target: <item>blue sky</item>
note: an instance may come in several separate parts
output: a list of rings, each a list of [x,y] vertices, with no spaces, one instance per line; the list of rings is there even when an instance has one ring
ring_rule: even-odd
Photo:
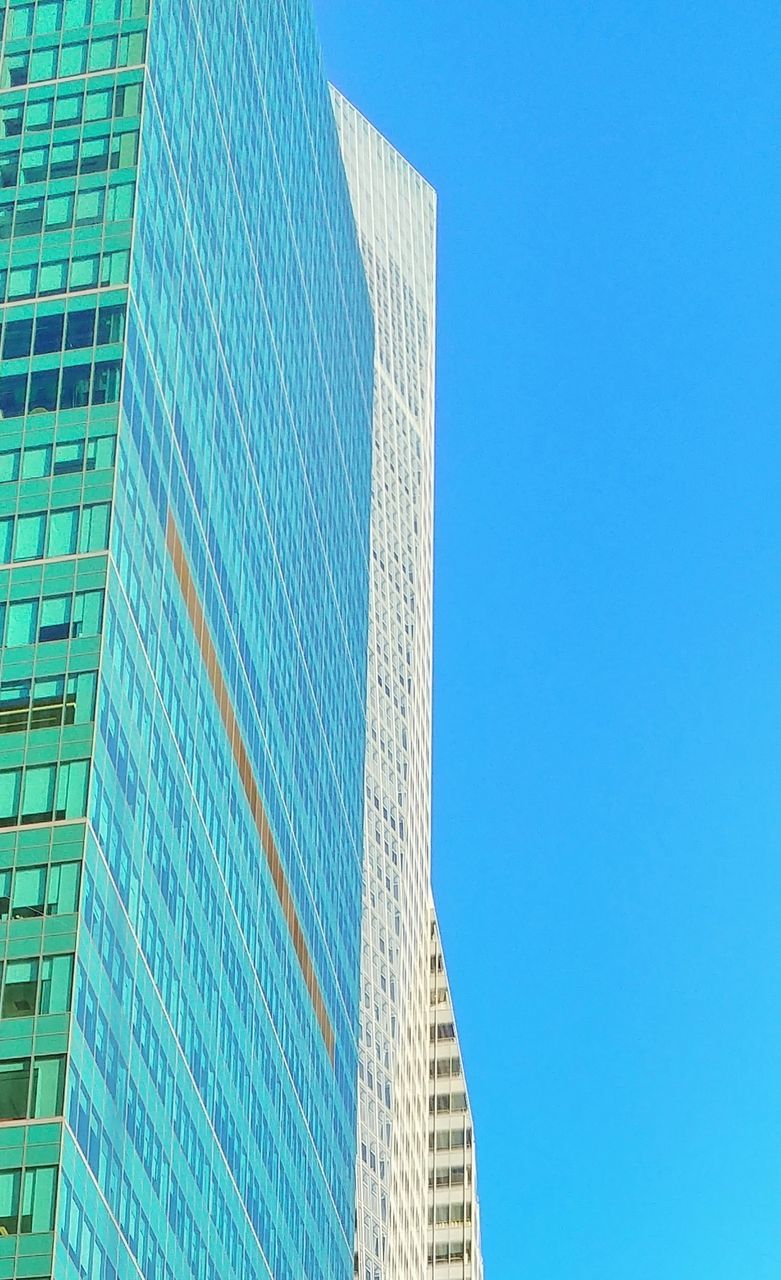
[[[440,266],[435,731],[435,878],[477,1121],[488,1280],[772,1280],[781,1276],[781,678],[781,13],[776,0],[506,0],[365,0],[317,0],[329,74],[440,191]]]

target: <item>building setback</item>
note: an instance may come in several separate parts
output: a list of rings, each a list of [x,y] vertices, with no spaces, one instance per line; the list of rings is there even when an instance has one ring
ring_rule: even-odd
[[[430,981],[433,918],[431,914],[431,787],[433,500],[436,275],[436,196],[431,187],[343,96],[333,90],[334,106],[373,308],[376,332],[366,775],[365,874],[362,934],[355,1276],[362,1280],[423,1280],[433,1266],[438,1280],[461,1276],[454,1244],[452,1269],[442,1270],[442,1250],[434,1246],[430,1102],[431,1098]],[[477,1261],[463,1275],[482,1280],[479,1245],[470,1225],[469,1252]]]
[[[13,0],[5,7],[0,86],[0,662],[0,1278],[343,1280],[352,1271],[364,768],[373,324],[334,125],[308,3],[180,0],[138,0]]]

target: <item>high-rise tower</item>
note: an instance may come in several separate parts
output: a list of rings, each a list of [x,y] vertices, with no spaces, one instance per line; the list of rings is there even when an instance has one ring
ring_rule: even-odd
[[[351,1271],[361,902],[373,326],[330,105],[306,0],[228,2],[121,0],[11,0],[5,5],[0,83],[0,643],[0,960],[0,1278],[339,1280]]]
[[[436,1082],[436,1018],[431,1017],[432,957],[443,964],[431,899],[432,538],[433,518],[436,197],[431,187],[344,97],[333,90],[334,106],[374,314],[376,333],[367,735],[364,911],[362,928],[356,1250],[355,1273],[359,1280],[425,1280],[431,1268],[438,1280],[483,1280],[474,1188],[461,1188],[467,1235],[455,1241],[457,1204],[452,1202],[453,1248],[435,1225],[435,1212],[443,1213],[434,1189],[433,1143],[440,1141],[432,1108],[445,1091]],[[448,1082],[455,1100],[466,1097],[461,1066]],[[471,1139],[471,1117],[460,1125],[462,1137]]]

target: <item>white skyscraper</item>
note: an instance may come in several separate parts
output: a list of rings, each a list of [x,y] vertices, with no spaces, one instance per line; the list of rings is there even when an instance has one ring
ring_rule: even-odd
[[[473,1120],[470,1106],[451,993],[435,911],[432,905],[430,919],[429,1111],[428,1274],[431,1280],[483,1280]]]
[[[376,324],[367,733],[364,909],[363,913],[357,1183],[356,1276],[361,1280],[427,1280],[432,1237],[429,1227],[431,1161],[429,1124],[430,1064],[432,598],[436,255],[436,197],[432,188],[353,106],[334,90],[334,107]]]

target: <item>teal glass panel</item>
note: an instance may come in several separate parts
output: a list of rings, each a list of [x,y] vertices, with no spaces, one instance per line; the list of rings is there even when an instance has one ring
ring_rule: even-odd
[[[24,1175],[20,1224],[20,1233],[41,1233],[51,1231],[54,1223],[54,1211],[57,1168],[50,1166],[28,1169]]]
[[[63,955],[62,956],[48,957],[41,962],[41,986],[39,1008],[41,1014],[59,1013],[68,1011],[70,1007],[73,967],[73,955]]]

